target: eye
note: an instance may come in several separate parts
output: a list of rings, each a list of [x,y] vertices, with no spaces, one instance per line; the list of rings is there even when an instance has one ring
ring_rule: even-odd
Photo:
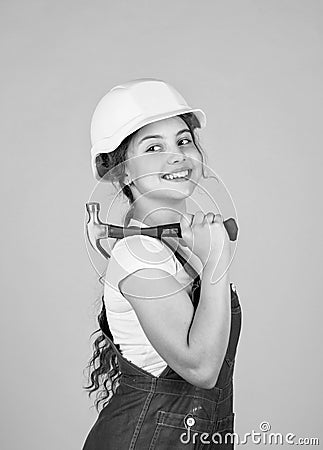
[[[181,146],[180,142],[181,144],[181,142],[186,141],[188,141],[186,143],[184,142],[184,144],[181,145],[188,145],[187,144],[191,142],[192,142],[192,140],[188,138],[184,138],[182,139],[178,142]]]
[[[151,149],[153,149],[157,148],[155,147],[160,148],[160,146],[158,145],[153,145],[149,147],[146,151],[147,152],[153,151],[153,152],[155,151]]]

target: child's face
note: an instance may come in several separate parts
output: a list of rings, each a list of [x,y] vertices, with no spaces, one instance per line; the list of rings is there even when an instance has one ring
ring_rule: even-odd
[[[131,188],[135,196],[146,194],[150,197],[175,199],[179,200],[188,197],[192,194],[202,175],[202,157],[199,151],[194,144],[189,128],[180,117],[173,117],[149,124],[141,128],[134,136],[129,146],[128,150],[126,166],[126,172],[134,183]],[[171,173],[186,170],[190,171],[185,176],[174,180],[166,180],[163,175]]]

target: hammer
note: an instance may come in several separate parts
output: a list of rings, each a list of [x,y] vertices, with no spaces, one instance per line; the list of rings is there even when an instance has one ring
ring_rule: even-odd
[[[86,203],[86,209],[88,213],[88,220],[86,225],[87,237],[92,247],[107,259],[111,258],[106,250],[100,245],[100,240],[110,238],[121,239],[124,237],[134,235],[146,235],[160,239],[166,237],[175,237],[182,238],[180,223],[173,223],[149,227],[141,228],[137,226],[124,227],[116,225],[103,223],[99,218],[100,204],[96,202],[89,203]],[[222,222],[228,234],[231,241],[235,241],[237,237],[238,229],[236,222],[232,217]]]

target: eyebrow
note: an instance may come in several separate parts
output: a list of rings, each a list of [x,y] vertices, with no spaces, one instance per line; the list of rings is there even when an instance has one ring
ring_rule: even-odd
[[[146,140],[154,138],[161,138],[162,140],[163,136],[159,135],[148,135],[150,136],[146,136],[139,141],[138,144],[139,144]],[[176,137],[181,134],[185,132],[189,132],[190,134],[190,130],[186,128],[187,129],[183,129],[177,132]]]

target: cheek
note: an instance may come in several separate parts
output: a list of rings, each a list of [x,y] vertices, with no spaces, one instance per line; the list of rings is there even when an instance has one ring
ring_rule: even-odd
[[[189,150],[191,151],[187,152],[187,156],[191,158],[194,165],[197,166],[201,165],[202,161],[203,163],[203,158],[201,153],[195,148],[195,147],[191,149]]]
[[[156,175],[158,177],[160,173],[160,169],[158,168],[156,164],[149,164],[148,160],[145,164],[142,160],[142,164],[138,167],[137,167],[135,172],[135,176],[140,183],[144,185],[144,184],[149,183],[154,179],[156,179]]]
[[[145,175],[148,177],[152,175],[159,175],[162,170],[162,168],[165,163],[166,162],[162,160],[162,158],[157,157],[160,155],[147,155],[140,158],[140,163],[138,166],[138,171],[142,176]]]

